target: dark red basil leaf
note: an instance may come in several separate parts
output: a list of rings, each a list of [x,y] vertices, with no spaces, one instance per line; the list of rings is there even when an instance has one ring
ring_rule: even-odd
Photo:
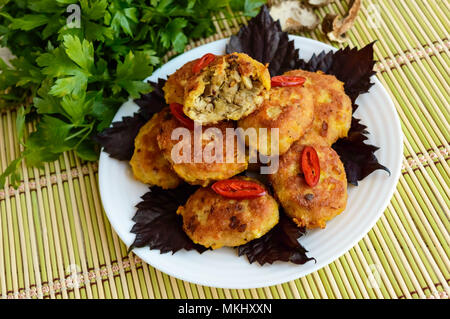
[[[174,253],[182,249],[189,250],[196,250],[201,253],[208,249],[200,245],[194,244],[186,234],[182,228],[182,217],[176,214],[176,211],[180,205],[184,205],[191,194],[193,194],[198,187],[185,184],[175,189],[168,190],[164,190],[158,187],[151,187],[149,191],[141,197],[142,201],[136,205],[137,209],[135,216],[132,219],[135,223],[131,230],[132,233],[136,234],[135,240],[128,250],[130,250],[136,247],[141,247],[148,246],[152,249],[160,250],[161,253],[165,253],[170,252]]]
[[[342,162],[343,162],[347,177],[347,181],[357,187],[359,181],[363,179],[374,171],[379,169],[383,169],[390,174],[389,169],[379,163],[374,153],[380,148],[363,142],[368,138],[363,134],[367,134],[366,126],[360,123],[360,120],[353,117],[352,120],[352,125],[347,138],[340,139],[331,146],[338,154]]]
[[[246,255],[250,263],[257,262],[261,265],[268,263],[271,264],[276,261],[291,262],[297,264],[302,264],[315,259],[307,256],[307,251],[298,241],[299,238],[305,234],[305,228],[299,228],[287,217],[283,214],[281,214],[279,222],[274,228],[265,235],[260,238],[251,241],[244,245],[237,247],[239,256]]]
[[[163,108],[167,106],[164,96],[163,88],[167,80],[159,79],[157,83],[150,81],[149,82],[153,89],[150,93],[140,95],[140,98],[133,100],[140,108],[140,112],[145,118],[149,120],[154,114],[159,112]]]
[[[134,140],[138,133],[140,128],[152,117],[152,115],[160,111],[167,106],[162,89],[165,83],[165,80],[159,79],[157,83],[153,82],[149,82],[153,88],[152,92],[143,95],[138,99],[135,100],[139,107],[139,111],[135,113],[131,116],[123,117],[121,121],[113,122],[111,126],[105,129],[100,133],[94,136],[94,140],[101,145],[108,154],[113,158],[127,161],[131,159],[134,151]]]
[[[237,35],[231,36],[230,40],[226,47],[226,53],[232,53],[234,52],[245,53],[264,64],[269,63],[269,69],[271,76],[280,75],[285,72],[292,69],[300,68],[305,62],[299,58],[298,49],[294,49],[294,42],[288,40],[288,33],[282,31],[279,21],[273,21],[266,6],[263,6],[259,14],[250,20],[247,26],[242,26]]]
[[[303,67],[304,70],[315,72],[320,70],[328,74],[335,75],[337,79],[344,82],[344,88],[347,95],[351,98],[353,106],[353,111],[355,111],[357,107],[355,101],[360,94],[368,92],[373,83],[370,81],[370,77],[376,73],[373,69],[375,62],[373,58],[373,49],[374,41],[358,51],[357,47],[352,49],[348,47],[339,50],[335,52],[323,52],[318,55],[314,54],[311,58]]]
[[[94,136],[94,140],[102,146],[104,151],[108,153],[110,157],[120,160],[128,161],[132,157],[134,150],[134,140],[140,129],[147,121],[139,112],[135,112],[132,117],[129,116],[123,117],[121,121],[113,122],[111,127],[106,128],[100,133]]]

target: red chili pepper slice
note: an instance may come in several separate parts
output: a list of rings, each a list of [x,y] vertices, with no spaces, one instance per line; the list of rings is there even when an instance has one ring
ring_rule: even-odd
[[[216,56],[215,55],[211,53],[208,53],[204,55],[193,65],[192,72],[195,74],[199,73],[201,70],[212,62],[213,62]]]
[[[183,111],[183,105],[182,105],[178,103],[172,103],[171,102],[170,107],[171,112],[180,123],[187,128],[193,130],[194,128],[194,121],[185,115]]]
[[[317,185],[319,181],[320,175],[320,165],[318,156],[316,151],[313,147],[307,146],[303,150],[301,156],[301,164],[306,183],[310,186],[313,187]]]
[[[267,193],[263,186],[255,182],[251,181],[235,179],[229,179],[216,182],[211,186],[214,191],[218,194],[225,197],[235,199],[249,199],[258,197],[263,196]]]
[[[276,76],[271,78],[271,86],[274,87],[282,87],[299,86],[303,85],[306,80],[306,78],[298,76]]]

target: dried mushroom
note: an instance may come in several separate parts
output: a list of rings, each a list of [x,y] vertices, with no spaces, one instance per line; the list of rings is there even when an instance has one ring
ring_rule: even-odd
[[[308,0],[306,1],[309,6],[316,7],[322,7],[327,5],[335,1],[336,0]]]
[[[337,14],[327,14],[324,18],[322,22],[322,30],[327,36],[331,41],[341,42],[341,43],[346,41],[345,33],[352,27],[359,11],[361,4],[361,0],[351,0],[349,4],[349,10],[346,15],[341,20]]]
[[[270,9],[271,6],[274,6],[279,4],[284,1],[282,0],[267,0],[267,5]]]
[[[281,27],[283,31],[297,31],[312,30],[318,26],[319,22],[319,17],[314,13],[312,9],[301,4],[297,1],[285,1],[273,6],[270,9],[270,14],[274,20],[279,20]]]

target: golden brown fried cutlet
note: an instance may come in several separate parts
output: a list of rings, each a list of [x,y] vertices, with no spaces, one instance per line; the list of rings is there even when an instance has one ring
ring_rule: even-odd
[[[304,146],[300,141],[293,144],[289,150],[284,154],[280,158],[278,171],[274,174],[269,176],[271,182],[277,198],[284,209],[287,215],[291,217],[296,224],[301,227],[314,228],[320,227],[325,228],[326,222],[338,215],[345,209],[347,200],[347,181],[344,167],[337,154],[331,147],[320,145],[311,145],[317,152],[320,164],[320,178],[318,184],[312,188],[306,183],[302,172],[301,163],[301,156]]]
[[[185,64],[175,72],[169,76],[163,88],[165,99],[167,104],[176,103],[180,104],[184,104],[184,96],[185,88],[187,85],[189,78],[193,76],[192,68],[199,59],[196,59]]]
[[[302,137],[301,142],[304,144],[316,144],[331,145],[340,138],[346,137],[351,124],[352,112],[352,107],[350,98],[345,94],[343,82],[337,80],[335,76],[325,74],[320,71],[315,73],[301,70],[293,70],[285,73],[284,75],[293,76],[301,76],[307,78],[303,88],[310,90],[313,94],[314,98],[314,118],[312,128]]]
[[[238,153],[238,142],[236,137],[234,141],[234,152],[233,161],[227,163],[226,152],[226,128],[234,128],[234,123],[225,121],[212,126],[202,126],[203,135],[201,152],[205,154],[205,149],[213,150],[213,139],[218,138],[214,134],[211,136],[205,133],[211,128],[216,128],[221,134],[222,141],[216,140],[222,143],[222,153],[218,152],[217,157],[221,158],[223,162],[215,162],[211,160],[216,154],[211,151],[210,163],[205,157],[201,158],[197,163],[195,162],[194,141],[194,130],[189,130],[191,138],[187,139],[180,138],[176,140],[171,140],[172,132],[176,129],[183,126],[169,112],[162,120],[159,133],[157,137],[158,144],[161,151],[165,158],[171,163],[174,170],[182,179],[191,184],[198,185],[207,186],[213,181],[225,179],[229,178],[246,170],[248,165],[246,157],[239,158]],[[187,159],[183,162],[176,162],[172,157],[172,149],[177,145],[180,157],[185,155]],[[190,155],[184,152],[185,149],[191,149]]]
[[[216,249],[224,246],[233,247],[242,245],[265,234],[277,224],[279,219],[278,205],[274,198],[268,194],[263,196],[251,199],[241,199],[239,200],[226,198],[216,193],[210,187],[197,190],[188,200],[185,205],[178,208],[177,213],[183,217],[183,229],[193,242],[209,248]]]
[[[157,134],[159,133],[161,121],[167,111],[167,109],[156,114],[140,129],[135,141],[135,150],[130,163],[134,176],[138,180],[146,184],[159,186],[165,189],[176,188],[182,181],[172,169],[171,164],[165,159],[160,150],[157,141]]]
[[[194,74],[192,68],[198,60],[189,62],[169,77],[164,87],[166,103],[178,103],[184,106],[183,110],[186,115],[198,123],[207,124],[217,123],[223,120],[237,120],[253,112],[262,102],[267,95],[270,88],[270,76],[267,67],[243,53],[234,53],[217,57],[212,62],[198,73]]]
[[[246,139],[246,144],[251,147],[258,150],[261,154],[269,156],[280,155],[286,152],[293,143],[301,138],[312,126],[314,113],[314,103],[312,91],[299,86],[293,87],[273,87],[269,92],[269,96],[258,109],[246,117],[238,121],[238,126],[244,129],[255,128],[258,137],[256,140]],[[271,129],[279,128],[279,150],[271,150]],[[267,128],[267,139],[264,141],[259,141],[261,137],[259,128]]]

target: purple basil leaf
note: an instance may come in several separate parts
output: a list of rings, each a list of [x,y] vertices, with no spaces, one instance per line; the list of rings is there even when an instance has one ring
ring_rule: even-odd
[[[289,70],[298,68],[305,63],[299,58],[298,49],[294,49],[294,41],[289,41],[287,33],[282,31],[279,21],[273,21],[266,6],[263,6],[259,14],[250,20],[247,26],[243,26],[240,30],[237,35],[231,36],[230,40],[226,47],[226,53],[232,53],[234,52],[245,53],[263,64],[269,63],[269,71],[272,76],[279,75]]]
[[[167,105],[164,96],[163,88],[167,80],[159,79],[158,78],[158,82],[154,82],[150,81],[149,82],[153,89],[150,93],[140,95],[140,98],[133,100],[140,108],[140,112],[145,118],[149,120],[154,114],[159,112],[163,108]]]
[[[149,82],[153,88],[152,92],[143,95],[138,99],[134,100],[139,107],[139,111],[135,113],[131,116],[123,117],[121,121],[113,122],[111,126],[105,129],[94,137],[94,140],[101,145],[108,154],[113,158],[126,161],[130,160],[134,151],[134,140],[138,133],[140,128],[152,117],[152,115],[162,110],[166,105],[162,88],[165,84],[165,80],[159,79],[157,83],[153,82]]]
[[[365,125],[361,124],[359,119],[352,118],[352,125],[347,138],[340,139],[331,146],[338,154],[342,162],[343,162],[347,177],[348,182],[356,186],[358,185],[358,181],[363,179],[374,171],[379,169],[383,169],[390,174],[389,169],[379,163],[374,153],[380,148],[363,142],[368,138],[364,135],[367,133]]]
[[[191,194],[193,194],[198,187],[185,184],[175,189],[165,190],[158,187],[151,187],[149,192],[142,196],[142,201],[136,205],[137,209],[136,213],[133,219],[135,223],[130,232],[136,234],[135,240],[130,248],[148,246],[152,249],[160,250],[161,253],[165,253],[170,252],[174,253],[182,249],[189,250],[196,250],[201,253],[208,249],[200,245],[194,244],[186,234],[182,228],[182,217],[176,214],[176,211],[180,205],[184,205]]]
[[[251,241],[241,246],[237,247],[239,256],[246,255],[250,263],[257,262],[261,265],[268,263],[271,264],[276,261],[291,262],[297,264],[303,264],[315,258],[307,257],[307,251],[298,241],[299,238],[305,234],[305,229],[297,227],[290,219],[283,214],[281,214],[279,222],[275,227],[262,237]]]
[[[134,151],[134,140],[140,128],[148,121],[138,112],[131,116],[123,117],[121,121],[113,122],[111,127],[107,128],[100,133],[94,136],[94,140],[101,145],[108,154],[113,158],[126,161],[130,160]]]
[[[375,63],[373,56],[373,47],[374,43],[371,43],[359,50],[356,48],[351,49],[348,47],[339,50],[335,52],[330,51],[326,53],[323,51],[318,55],[314,54],[309,61],[305,64],[303,69],[311,72],[322,71],[325,73],[333,75],[338,79],[344,83],[344,88],[346,93],[351,99],[354,112],[358,106],[354,103],[360,94],[368,92],[373,83],[370,81],[370,77],[375,74],[373,67]]]

